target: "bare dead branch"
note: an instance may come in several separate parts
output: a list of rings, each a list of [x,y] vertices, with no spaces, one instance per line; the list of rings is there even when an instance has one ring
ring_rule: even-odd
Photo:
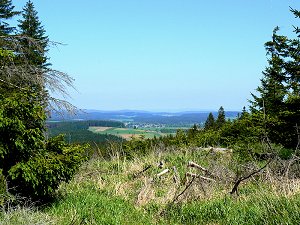
[[[196,177],[192,177],[192,179],[186,186],[184,190],[180,193],[173,199],[172,204],[176,202],[179,198],[179,197],[185,193],[188,188],[192,185]]]
[[[187,171],[186,176],[189,177],[197,178],[208,181],[215,182],[215,180],[214,179],[202,176],[201,175],[188,172]]]
[[[48,97],[48,108],[49,112],[50,110],[55,112],[59,114],[62,117],[64,117],[64,112],[67,112],[72,115],[75,115],[78,111],[77,107],[68,102],[68,101],[55,98],[51,97]]]
[[[74,79],[66,73],[46,67],[33,65],[27,57],[28,57],[33,48],[42,54],[46,52],[42,42],[39,40],[34,39],[25,35],[9,35],[7,36],[0,36],[0,45],[2,50],[9,52],[13,55],[6,57],[1,61],[0,70],[0,83],[8,85],[19,90],[33,85],[49,91],[47,92],[49,103],[48,108],[55,111],[63,109],[70,113],[75,111],[76,107],[69,103],[66,99],[68,96],[68,87],[76,90],[73,83]],[[57,98],[50,97],[48,92],[59,95],[62,96],[63,100],[55,99]],[[48,44],[55,46],[61,45],[61,43],[48,41]],[[28,47],[23,47],[25,42]]]
[[[250,178],[254,175],[261,172],[262,171],[273,161],[273,158],[271,158],[266,164],[259,169],[254,171],[248,175],[246,176],[240,177],[235,183],[230,193],[231,194],[232,194],[236,193],[238,196],[238,187],[240,184],[242,182]]]
[[[142,171],[140,171],[132,176],[134,177],[132,178],[137,178],[138,177],[148,170],[153,166],[151,165],[146,166]]]
[[[292,165],[293,164],[297,161],[299,160],[298,154],[300,143],[300,136],[299,129],[297,124],[296,122],[296,127],[297,137],[298,141],[297,139],[297,145],[292,157],[289,161],[288,165],[286,169],[285,175],[286,179],[289,177],[289,172],[290,168]]]
[[[189,161],[188,163],[188,167],[191,167],[196,168],[206,173],[208,173],[208,170],[205,168],[195,163],[196,162]]]
[[[160,177],[165,174],[169,172],[169,169],[166,169],[162,171],[156,175],[156,177]]]
[[[174,165],[172,168],[174,172],[174,174],[173,179],[175,184],[180,184],[180,177],[176,167]]]
[[[206,174],[204,175],[208,175],[216,179],[220,179],[220,178],[212,173],[207,169],[194,162],[190,161],[188,163],[188,167],[190,167],[198,169],[204,172]]]

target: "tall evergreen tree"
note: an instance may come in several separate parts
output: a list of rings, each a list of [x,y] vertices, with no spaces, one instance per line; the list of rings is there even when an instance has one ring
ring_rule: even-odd
[[[278,27],[276,27],[273,32],[272,41],[266,43],[265,46],[267,51],[267,55],[271,55],[268,61],[269,65],[263,73],[263,77],[261,80],[261,85],[256,89],[259,94],[259,96],[252,94],[254,101],[251,101],[252,105],[251,110],[255,112],[257,110],[263,110],[268,115],[273,115],[278,113],[284,106],[283,101],[288,91],[285,85],[286,78],[284,69],[282,66],[284,62],[280,52],[282,48],[286,45],[285,40],[287,40],[287,37],[277,35]]]
[[[194,138],[198,131],[198,128],[197,124],[195,124],[188,130],[187,135],[189,140],[193,138]]]
[[[247,111],[245,105],[242,110],[242,112],[239,118],[239,119],[243,119],[249,115],[249,113]]]
[[[206,121],[205,122],[204,128],[205,130],[214,129],[215,127],[215,120],[213,114],[210,112]]]
[[[265,45],[267,53],[269,57],[268,61],[269,65],[263,73],[263,77],[261,80],[261,84],[257,89],[259,95],[252,94],[253,98],[251,102],[251,111],[254,113],[259,113],[264,114],[264,123],[266,124],[266,128],[272,141],[283,144],[287,147],[295,147],[297,143],[297,133],[295,127],[300,125],[300,41],[299,28],[296,27],[294,32],[298,37],[290,39],[286,36],[277,34],[280,28],[276,27],[273,32],[272,41],[267,42]],[[300,14],[298,10],[291,9],[295,16],[299,18]]]
[[[85,148],[78,146],[69,146],[63,141],[63,137],[59,137],[51,139],[47,139],[44,133],[46,117],[46,109],[49,99],[45,86],[52,90],[65,93],[65,86],[72,85],[72,78],[61,72],[52,70],[46,67],[46,59],[45,55],[48,39],[44,36],[45,32],[39,21],[31,0],[24,6],[23,20],[20,20],[20,26],[21,31],[20,35],[12,35],[12,28],[3,20],[11,18],[14,14],[11,1],[0,0],[0,103],[0,176],[4,174],[7,189],[10,193],[32,198],[33,201],[42,199],[46,200],[54,194],[60,183],[70,180],[80,164],[86,158],[83,154]]]
[[[44,67],[48,66],[47,61],[47,57],[46,57],[48,42],[49,42],[48,38],[45,34],[46,32],[44,28],[39,20],[37,11],[35,9],[33,2],[29,0],[23,9],[22,15],[22,19],[18,20],[19,24],[18,26],[20,30],[20,34],[28,37],[33,39],[39,44],[35,45],[31,44],[29,39],[25,39],[22,44],[27,49],[27,53],[26,57],[29,63],[35,66],[39,66]]]
[[[215,123],[217,128],[220,128],[226,123],[225,114],[224,108],[221,106],[218,111],[218,116]]]
[[[0,36],[6,35],[12,33],[12,32],[14,29],[14,27],[10,27],[9,24],[5,21],[10,19],[16,15],[20,13],[16,11],[14,11],[14,7],[11,0],[0,0]]]

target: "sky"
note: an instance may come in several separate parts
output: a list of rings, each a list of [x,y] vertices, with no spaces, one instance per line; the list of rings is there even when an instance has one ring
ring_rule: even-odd
[[[274,27],[279,25],[281,34],[292,36],[293,25],[299,25],[299,21],[289,12],[289,7],[300,9],[300,0],[150,0],[50,0],[32,0],[38,12],[39,17],[51,41],[63,43],[63,45],[52,47],[49,52],[50,61],[53,68],[67,73],[74,78],[77,91],[71,90],[69,101],[81,109],[115,110],[128,109],[155,111],[217,110],[221,105],[227,110],[241,110],[243,106],[249,105],[248,100],[259,84],[262,77],[262,72],[267,65],[267,58],[263,43],[270,40]],[[27,0],[12,0],[17,10],[21,10]]]

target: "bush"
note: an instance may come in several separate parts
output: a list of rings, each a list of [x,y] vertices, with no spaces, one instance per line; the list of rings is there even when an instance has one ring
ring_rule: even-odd
[[[82,162],[86,158],[83,154],[88,146],[82,147],[78,145],[70,146],[63,141],[63,136],[59,136],[47,141],[44,134],[46,116],[44,107],[41,104],[42,100],[39,94],[29,90],[17,91],[10,90],[10,92],[0,94],[0,168],[7,182],[8,190],[12,193],[38,200],[50,197],[58,187],[61,182],[70,180]]]
[[[198,133],[196,136],[195,141],[197,146],[202,147],[215,146],[219,146],[220,144],[220,132],[215,130],[206,130],[208,131],[203,131]]]
[[[17,187],[17,193],[19,193],[23,196],[28,196],[35,198],[44,198],[52,195],[58,187],[61,182],[68,182],[73,176],[81,164],[85,159],[84,154],[83,154],[87,146],[84,147],[79,145],[69,146],[63,141],[63,136],[59,136],[49,140],[46,145],[46,149],[40,151],[29,159],[28,161],[18,163],[9,169],[9,178],[10,186]]]

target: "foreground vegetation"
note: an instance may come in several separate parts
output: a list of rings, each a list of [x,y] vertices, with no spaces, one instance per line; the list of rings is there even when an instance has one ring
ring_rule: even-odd
[[[238,195],[229,193],[234,185],[237,172],[243,173],[247,172],[246,166],[255,170],[265,162],[249,162],[241,165],[237,155],[229,150],[218,151],[214,149],[190,148],[183,149],[179,148],[153,148],[153,153],[130,160],[120,158],[116,151],[114,157],[110,159],[96,158],[92,159],[81,167],[80,171],[70,183],[61,185],[57,193],[58,197],[54,202],[41,208],[27,207],[12,207],[0,214],[2,224],[133,224],[260,224],[297,224],[300,220],[298,212],[300,208],[300,198],[299,194],[300,184],[300,179],[286,178],[277,174],[278,169],[275,161],[264,173],[257,175],[241,184]],[[212,174],[220,179],[209,180],[186,178],[186,172],[195,173],[211,177],[192,167],[187,167],[190,160],[206,168]],[[158,177],[160,172],[167,168],[171,170],[167,173]],[[281,160],[283,164],[287,161]]]

